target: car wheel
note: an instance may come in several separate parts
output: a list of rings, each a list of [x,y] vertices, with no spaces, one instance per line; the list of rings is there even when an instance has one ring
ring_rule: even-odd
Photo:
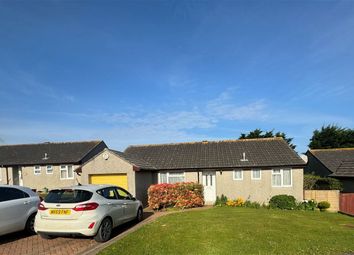
[[[26,223],[25,229],[27,233],[32,235],[35,234],[34,225],[35,219],[35,215],[37,214],[32,214],[28,219]]]
[[[102,222],[95,237],[94,236],[95,241],[100,242],[105,242],[109,240],[112,232],[112,223],[110,219],[106,218],[102,221]]]
[[[136,221],[137,222],[139,222],[143,220],[143,210],[140,206],[137,212]]]
[[[39,233],[39,236],[44,239],[53,239],[53,236],[43,233]]]

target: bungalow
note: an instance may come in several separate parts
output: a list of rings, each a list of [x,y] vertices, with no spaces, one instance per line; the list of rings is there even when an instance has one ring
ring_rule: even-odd
[[[107,147],[103,141],[88,141],[84,142],[43,143],[37,144],[5,145],[0,146],[0,184],[24,185],[34,189],[41,190],[45,188],[63,187],[77,184],[80,180],[80,176],[76,175],[74,170]]]
[[[147,202],[147,189],[152,184],[160,183],[197,182],[203,184],[206,203],[213,203],[217,197],[223,194],[231,198],[240,197],[254,201],[263,202],[268,202],[273,195],[286,194],[292,195],[298,200],[303,200],[303,170],[305,163],[289,145],[281,138],[265,138],[263,139],[253,139],[197,142],[153,145],[130,146],[123,152],[105,149],[82,165],[77,171],[81,177],[82,183],[108,183],[117,184],[124,187],[140,200]]]
[[[325,177],[332,177],[337,179],[341,181],[343,185],[343,192],[354,192],[354,148],[338,148],[334,149],[321,149],[309,150],[306,154],[308,158],[308,163],[305,169],[305,173],[313,173],[320,176]]]

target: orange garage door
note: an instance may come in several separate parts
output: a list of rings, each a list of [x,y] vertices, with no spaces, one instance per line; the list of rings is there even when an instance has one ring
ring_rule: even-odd
[[[128,190],[127,174],[101,174],[99,175],[90,175],[90,176],[89,180],[90,184],[104,184],[115,185],[123,188],[127,190]]]

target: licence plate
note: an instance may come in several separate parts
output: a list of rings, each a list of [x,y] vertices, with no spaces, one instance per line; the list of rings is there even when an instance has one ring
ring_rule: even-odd
[[[54,215],[69,215],[71,214],[71,210],[69,209],[50,209],[49,214]]]

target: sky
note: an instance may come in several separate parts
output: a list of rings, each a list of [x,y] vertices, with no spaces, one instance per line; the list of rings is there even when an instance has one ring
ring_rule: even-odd
[[[350,128],[354,126],[354,1],[140,1],[16,1],[0,0],[0,144],[12,144],[91,140],[104,140],[108,146],[114,149],[123,150],[129,145],[211,140],[237,139],[241,134],[256,129],[282,131],[292,138],[298,152],[305,152],[313,131],[329,124]]]

